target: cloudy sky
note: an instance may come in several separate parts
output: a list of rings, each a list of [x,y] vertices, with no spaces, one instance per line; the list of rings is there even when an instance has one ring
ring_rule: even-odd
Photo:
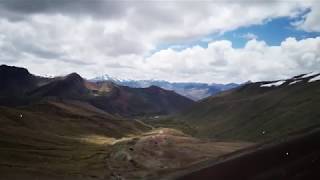
[[[5,64],[26,67],[34,74],[43,75],[63,75],[73,72],[77,72],[86,78],[90,78],[104,74],[127,79],[160,79],[173,81],[215,82],[220,83],[268,80],[284,78],[303,73],[320,70],[320,0],[165,0],[0,0],[0,64]]]

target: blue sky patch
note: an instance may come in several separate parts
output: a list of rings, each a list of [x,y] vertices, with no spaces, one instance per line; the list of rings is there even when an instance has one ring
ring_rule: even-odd
[[[172,48],[178,51],[191,47],[198,45],[203,47],[207,47],[208,43],[213,41],[224,40],[228,40],[232,42],[233,48],[243,48],[249,39],[248,35],[252,35],[256,36],[257,40],[261,40],[266,42],[270,46],[277,46],[288,37],[293,37],[299,40],[307,38],[312,38],[320,36],[320,32],[308,32],[301,30],[297,29],[292,23],[302,20],[304,16],[308,11],[302,13],[297,17],[293,19],[292,18],[284,17],[271,20],[261,25],[254,25],[246,27],[239,28],[235,30],[223,33],[224,34],[212,34],[202,38],[201,40],[192,41],[181,44],[162,44],[157,47],[158,48],[152,52],[156,52],[162,49]]]

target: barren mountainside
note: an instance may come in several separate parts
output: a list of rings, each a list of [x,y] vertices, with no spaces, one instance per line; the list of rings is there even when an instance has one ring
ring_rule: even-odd
[[[192,124],[199,136],[230,139],[252,140],[256,141],[281,136],[298,129],[313,126],[320,125],[320,87],[319,74],[313,73],[294,77],[290,79],[268,82],[259,82],[247,84],[233,90],[227,91],[205,99],[197,103],[174,118],[177,120],[184,121]]]

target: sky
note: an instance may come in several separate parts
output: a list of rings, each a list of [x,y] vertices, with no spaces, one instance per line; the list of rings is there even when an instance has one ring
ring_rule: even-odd
[[[46,76],[58,76],[76,72],[88,79],[105,74],[122,79],[152,79],[182,82],[190,82],[221,83],[274,80],[292,77],[296,75],[320,70],[320,0],[161,0],[9,0],[0,0],[0,64],[24,67],[34,74]]]

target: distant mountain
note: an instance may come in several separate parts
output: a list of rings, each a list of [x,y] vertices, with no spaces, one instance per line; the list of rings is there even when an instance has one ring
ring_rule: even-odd
[[[103,81],[110,81],[115,83],[119,85],[132,87],[137,88],[144,88],[152,86],[157,86],[163,88],[163,89],[172,90],[182,95],[194,100],[199,100],[218,93],[222,91],[228,90],[239,86],[239,84],[232,83],[226,84],[214,84],[216,83],[208,84],[204,83],[184,82],[171,82],[160,80],[139,80],[121,79],[115,78],[111,76],[107,75],[103,75],[90,80],[94,82]]]
[[[30,74],[27,70],[23,68],[19,68],[5,65],[1,65],[0,68],[0,96],[20,96],[24,94],[26,92],[36,87],[37,86],[37,82],[36,77]]]
[[[187,122],[193,126],[196,130],[198,135],[208,137],[244,140],[257,141],[275,137],[280,137],[283,135],[299,129],[313,126],[320,125],[320,74],[315,73],[305,74],[293,77],[293,78],[275,81],[249,83],[242,86],[205,99],[197,103],[179,115],[175,119]]]
[[[60,78],[37,89],[29,93],[30,96],[40,98],[48,97],[50,98],[54,97],[66,99],[72,99],[85,101],[111,114],[117,114],[121,116],[133,116],[156,115],[161,115],[174,113],[190,106],[193,102],[193,101],[175,93],[175,92],[166,90],[153,86],[146,88],[132,88],[125,86],[121,86],[111,82],[89,82],[80,77],[78,74],[73,73],[65,77]]]
[[[193,104],[193,101],[172,91],[167,90],[154,86],[146,88],[132,88],[125,86],[118,85],[112,82],[91,82],[84,79],[79,75],[75,73],[73,73],[63,77],[49,78],[45,78],[32,75],[26,69],[22,68],[5,66],[1,66],[0,73],[1,77],[0,100],[0,105],[22,105],[43,100],[75,100],[88,103],[113,115],[128,116],[136,116],[165,115],[178,112],[188,107]]]
[[[1,65],[0,66],[0,97],[19,97],[23,96],[30,91],[35,89],[46,84],[55,80],[55,78],[49,78],[37,76],[30,73],[27,69],[13,66]]]
[[[82,97],[87,95],[89,92],[85,85],[85,80],[79,75],[75,73],[73,73],[63,77],[61,77],[57,78],[51,82],[44,85],[28,93],[28,95],[35,97],[51,97],[51,96],[70,99],[78,99]]]

